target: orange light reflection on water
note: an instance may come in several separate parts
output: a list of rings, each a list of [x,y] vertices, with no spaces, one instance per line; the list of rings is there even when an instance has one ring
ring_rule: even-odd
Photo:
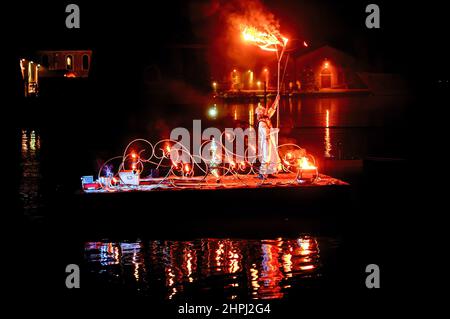
[[[313,237],[303,236],[296,239],[256,240],[204,239],[193,241],[151,241],[147,246],[140,243],[130,246],[130,244],[90,242],[85,245],[88,258],[88,262],[99,263],[99,268],[108,270],[112,275],[127,278],[126,273],[130,272],[130,276],[143,290],[162,289],[153,286],[160,283],[164,286],[166,299],[182,298],[184,291],[191,285],[198,285],[203,286],[209,282],[222,282],[225,296],[230,299],[237,299],[243,295],[247,295],[254,299],[281,299],[305,274],[309,277],[319,275],[319,249],[317,241]]]

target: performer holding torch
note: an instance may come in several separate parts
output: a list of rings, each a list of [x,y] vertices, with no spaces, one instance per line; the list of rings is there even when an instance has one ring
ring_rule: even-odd
[[[263,107],[260,103],[255,111],[258,122],[258,154],[261,165],[258,177],[260,179],[275,178],[274,174],[278,172],[281,161],[278,154],[278,149],[277,140],[278,129],[273,129],[272,124],[270,119],[274,114],[279,104],[280,96],[279,93],[272,105],[269,108]]]

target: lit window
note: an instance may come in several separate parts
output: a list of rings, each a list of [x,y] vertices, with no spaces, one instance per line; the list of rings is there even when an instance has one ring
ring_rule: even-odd
[[[73,69],[73,57],[71,55],[67,55],[66,58],[66,69],[71,70]]]

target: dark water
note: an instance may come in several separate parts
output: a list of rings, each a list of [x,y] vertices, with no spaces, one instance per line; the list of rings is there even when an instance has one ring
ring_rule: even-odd
[[[291,98],[282,100],[280,110],[280,143],[286,141],[292,141],[305,148],[316,157],[322,157],[344,159],[364,158],[365,156],[374,155],[401,157],[405,155],[404,142],[408,135],[407,126],[408,103],[410,99],[404,96],[376,96],[365,95],[361,96],[312,98]],[[254,112],[258,103],[226,103],[217,103],[217,120],[226,119],[247,124],[255,125]],[[272,123],[276,124],[276,115],[273,116]],[[269,98],[268,104],[272,103]]]
[[[358,242],[361,238],[355,238],[342,242],[340,234],[346,231],[336,224],[332,233],[315,233],[301,217],[296,221],[284,221],[281,213],[273,211],[275,218],[280,215],[280,223],[289,223],[290,229],[295,229],[298,222],[300,232],[310,235],[293,238],[274,224],[272,234],[264,239],[228,239],[233,238],[248,238],[244,229],[239,230],[244,236],[226,235],[222,238],[211,238],[193,233],[189,234],[189,240],[170,240],[158,235],[159,240],[134,240],[142,234],[133,234],[133,229],[126,229],[126,236],[119,236],[120,240],[113,240],[103,234],[97,238],[91,233],[87,239],[73,230],[70,240],[76,243],[68,248],[61,244],[67,262],[82,256],[80,262],[87,273],[85,285],[94,289],[117,289],[162,300],[181,300],[194,296],[207,298],[212,296],[229,299],[284,299],[297,289],[328,287],[334,283],[337,275],[332,269],[344,268],[340,254],[341,247]],[[306,148],[318,158],[343,159],[362,159],[367,156],[402,157],[406,153],[403,142],[408,134],[406,120],[408,101],[402,96],[355,96],[353,97],[288,99],[282,101],[280,143],[295,142]],[[44,128],[28,128],[20,129],[20,168],[19,197],[22,209],[32,228],[36,219],[52,220],[48,215],[48,204],[63,196],[71,196],[79,187],[80,175],[96,174],[99,162],[114,155],[125,146],[113,137],[107,138],[71,128],[50,132]],[[253,113],[256,103],[217,103],[218,116],[210,119],[207,114],[211,105],[205,105],[201,112],[206,124],[229,127],[254,123]],[[64,234],[53,235],[37,228],[38,251],[55,240],[64,244]],[[351,211],[349,207],[333,207],[332,210],[340,213]],[[127,218],[125,202],[123,206],[116,209],[123,212],[123,218]],[[272,228],[272,221],[267,218],[265,228]],[[72,209],[68,206],[58,210],[58,214],[65,214],[64,210]],[[241,225],[239,220],[230,219],[228,223]],[[46,257],[41,253],[37,253],[36,261]],[[363,251],[354,251],[352,257],[360,256]],[[257,223],[264,224],[265,220],[262,216]],[[154,238],[149,234],[144,234],[143,238]],[[67,227],[56,224],[55,229]],[[298,203],[300,217],[302,203]],[[161,214],[172,213],[163,210]]]

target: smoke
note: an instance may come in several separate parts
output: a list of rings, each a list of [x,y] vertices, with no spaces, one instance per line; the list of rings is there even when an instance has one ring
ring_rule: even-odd
[[[259,0],[254,0],[252,1],[236,1],[237,5],[233,7],[227,18],[229,26],[235,30],[235,31],[239,31],[240,25],[251,25],[259,29],[268,29],[271,31],[279,29],[279,21],[275,19],[274,15],[267,10],[262,4]]]
[[[260,0],[241,1],[235,0],[229,0],[219,1],[220,5],[217,7],[217,0],[213,0],[214,6],[217,10],[214,20],[214,27],[211,29],[209,42],[211,45],[211,49],[209,53],[209,61],[212,75],[221,74],[226,75],[233,68],[248,69],[261,68],[273,62],[273,54],[266,52],[262,52],[256,47],[244,42],[241,35],[242,27],[246,25],[251,25],[259,29],[272,31],[280,29],[280,23],[276,18],[264,5]]]

